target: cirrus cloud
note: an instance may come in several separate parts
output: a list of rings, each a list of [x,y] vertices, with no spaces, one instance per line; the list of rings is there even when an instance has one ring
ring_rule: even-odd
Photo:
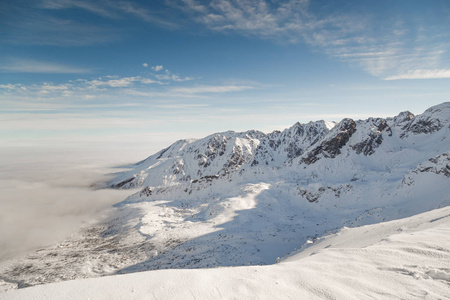
[[[450,78],[450,69],[420,69],[418,70],[412,70],[405,73],[393,76],[386,77],[385,80],[391,80],[412,79],[441,79]]]
[[[450,59],[447,52],[450,38],[447,28],[449,24],[442,24],[424,23],[419,18],[415,19],[401,14],[389,16],[384,15],[364,9],[359,11],[345,10],[335,6],[333,13],[323,13],[329,6],[318,6],[307,0],[284,0],[278,1],[258,0],[238,1],[226,0],[205,2],[194,0],[177,0],[178,7],[197,23],[212,31],[224,33],[231,33],[271,40],[282,43],[305,44],[320,52],[353,66],[357,66],[373,76],[381,78],[395,78],[394,74],[405,74],[410,70],[442,69],[450,67]],[[432,75],[422,75],[428,78],[439,78]]]
[[[89,73],[92,71],[91,69],[68,65],[51,62],[16,58],[12,58],[0,64],[0,71],[4,72],[25,73],[41,73],[64,74]]]

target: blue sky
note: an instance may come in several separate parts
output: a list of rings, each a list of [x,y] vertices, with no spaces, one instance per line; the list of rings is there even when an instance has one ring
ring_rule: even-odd
[[[322,119],[338,121],[344,117],[362,118],[392,116],[404,110],[420,113],[430,106],[450,100],[450,1],[331,1],[283,0],[209,1],[187,0],[124,1],[103,0],[99,1],[64,0],[20,1],[7,0],[0,2],[0,138],[13,143],[32,141],[88,141],[139,140],[163,144],[177,138],[202,136],[216,131],[258,129],[268,132],[287,127],[298,121],[303,122]]]

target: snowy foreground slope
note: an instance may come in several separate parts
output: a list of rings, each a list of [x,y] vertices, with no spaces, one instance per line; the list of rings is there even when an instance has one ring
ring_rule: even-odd
[[[274,265],[266,266],[230,267],[212,269],[182,270],[160,270],[90,279],[82,279],[33,287],[0,294],[0,299],[249,299],[450,299],[450,206],[408,218],[355,228],[343,228],[338,232],[318,240],[310,247]]]
[[[403,218],[450,205],[450,101],[430,108],[420,115],[404,112],[392,118],[359,120],[345,119],[338,123],[320,121],[294,125],[288,129],[267,134],[258,131],[217,133],[200,140],[182,140],[138,163],[129,171],[118,174],[107,186],[120,189],[137,188],[140,190],[115,206],[115,211],[107,218],[83,230],[77,235],[59,244],[0,265],[0,290],[4,290],[78,278],[95,277],[160,269],[262,265],[273,264],[280,258],[321,236],[338,231],[344,227],[355,227]]]

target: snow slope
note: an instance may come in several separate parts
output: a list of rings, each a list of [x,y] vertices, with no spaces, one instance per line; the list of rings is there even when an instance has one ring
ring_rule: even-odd
[[[344,228],[338,232],[315,241],[309,248],[291,256],[277,264],[268,266],[232,267],[211,269],[183,270],[160,270],[90,279],[76,280],[27,288],[0,294],[0,299],[196,299],[367,299],[450,299],[450,208],[446,207],[408,218],[355,228]]]
[[[339,230],[343,227],[355,227],[408,217],[450,204],[450,101],[430,108],[420,115],[404,112],[393,118],[359,120],[345,119],[335,125],[322,121],[294,125],[288,129],[265,134],[254,130],[242,133],[229,132],[214,134],[200,140],[182,140],[138,163],[129,171],[118,174],[108,186],[122,189],[140,187],[140,191],[117,204],[113,214],[95,225],[84,229],[79,234],[55,246],[42,249],[28,256],[0,265],[0,279],[5,282],[5,288],[19,288],[50,282],[159,269],[186,268],[202,268],[274,264],[277,259],[299,248],[306,242]]]
[[[350,172],[373,171],[374,167],[384,171],[388,166],[396,167],[403,158],[409,166],[419,164],[424,160],[447,151],[450,145],[448,138],[450,119],[450,101],[427,109],[422,115],[415,116],[409,112],[403,112],[393,118],[371,118],[364,120],[345,119],[337,124],[320,121],[303,124],[297,123],[282,132],[277,131],[267,134],[255,130],[239,133],[230,131],[211,135],[199,140],[181,140],[140,162],[130,171],[119,174],[109,185],[116,188],[147,187],[152,191],[156,188],[193,183],[200,181],[221,179],[245,182],[268,172],[272,174],[274,170],[289,170],[303,177],[314,171],[324,171],[320,168],[338,168],[341,162],[346,163],[345,169],[349,172],[330,172],[340,177],[344,175],[351,176]]]

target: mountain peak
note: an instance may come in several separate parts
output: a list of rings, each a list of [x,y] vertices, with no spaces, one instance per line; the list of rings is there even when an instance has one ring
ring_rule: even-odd
[[[310,122],[306,124],[297,123],[287,129],[266,134],[256,131],[215,133],[199,140],[180,140],[143,161],[132,169],[117,176],[109,185],[116,188],[142,187],[140,191],[117,204],[112,216],[93,229],[88,229],[86,237],[60,249],[52,249],[42,254],[43,260],[31,258],[43,268],[23,273],[23,263],[2,273],[9,277],[20,278],[17,282],[26,282],[23,277],[31,273],[57,278],[47,271],[52,266],[57,273],[62,268],[68,268],[68,279],[73,274],[92,275],[92,271],[125,273],[152,269],[213,267],[258,264],[270,264],[305,243],[314,243],[319,237],[342,228],[366,225],[406,217],[435,208],[450,205],[450,150],[449,104],[436,106],[417,116],[404,112],[393,118],[369,118],[365,120],[344,119],[330,129],[325,121]]]
[[[416,135],[430,134],[440,131],[450,120],[450,101],[427,109],[423,114],[415,116],[408,111],[402,112],[393,118],[372,118],[356,121],[347,117],[338,123],[321,120],[303,124],[298,122],[283,131],[275,131],[268,134],[255,130],[240,132],[229,131],[212,134],[202,139],[179,140],[167,148],[139,163],[134,170],[123,173],[111,182],[111,187],[124,188],[142,186],[153,186],[170,185],[197,180],[209,176],[223,177],[230,180],[240,174],[265,173],[274,168],[282,168],[296,164],[312,165],[322,159],[332,159],[338,157],[345,157],[354,153],[358,155],[371,156],[380,151],[384,153],[409,145],[405,141]],[[401,143],[398,138],[406,140]],[[426,138],[432,140],[431,136]]]

